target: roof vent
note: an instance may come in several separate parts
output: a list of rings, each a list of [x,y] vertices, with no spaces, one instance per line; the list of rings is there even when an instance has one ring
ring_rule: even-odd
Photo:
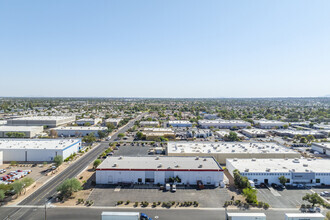
[[[120,160],[123,159],[121,155],[118,159]]]
[[[270,172],[270,168],[266,168],[266,172]]]
[[[159,160],[159,156],[158,156],[154,159]]]
[[[252,158],[252,161],[256,161],[256,158]]]
[[[249,172],[249,169],[245,169],[245,172]]]
[[[175,165],[176,168],[180,167],[178,166],[180,165]]]
[[[206,157],[205,159],[204,157],[203,161],[207,161]]]
[[[198,167],[198,168],[202,168],[203,166],[201,163]]]
[[[199,160],[199,156],[196,156],[195,160]]]
[[[159,163],[158,167],[160,167],[158,168],[162,167],[162,163]]]
[[[114,163],[113,167],[117,167],[117,163]]]
[[[308,164],[303,164],[304,167],[308,167]]]

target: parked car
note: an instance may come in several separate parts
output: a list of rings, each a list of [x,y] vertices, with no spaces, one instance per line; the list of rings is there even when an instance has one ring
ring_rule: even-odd
[[[274,188],[277,188],[279,186],[277,184],[273,183],[270,185]]]
[[[170,190],[170,184],[167,183],[165,186],[165,190],[168,191]]]
[[[276,189],[280,190],[284,190],[286,187],[283,185],[278,185],[278,188]]]
[[[171,191],[174,192],[176,192],[176,188],[177,189],[175,184],[173,184],[172,187]]]
[[[297,188],[301,189],[305,188],[303,184],[299,184],[298,183]]]

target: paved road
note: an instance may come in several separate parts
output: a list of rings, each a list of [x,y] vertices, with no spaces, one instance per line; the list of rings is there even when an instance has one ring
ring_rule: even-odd
[[[81,172],[92,162],[109,146],[108,143],[110,142],[103,142],[93,149],[86,155],[81,159],[77,161],[71,165],[65,170],[56,176],[28,197],[19,203],[19,205],[44,205],[47,199],[52,196],[56,194],[56,187],[66,179],[75,177]],[[27,209],[17,208],[8,213],[3,212],[1,208],[0,217],[11,216],[12,219],[21,219],[23,215],[25,219]],[[133,126],[135,121],[139,119],[147,113],[144,113],[133,120],[132,120],[126,125],[120,129],[112,136],[111,140],[113,140],[117,137],[119,133],[123,133]]]
[[[172,209],[157,209],[159,210],[151,209],[121,209],[97,208],[48,208],[46,213],[47,215],[47,220],[69,219],[72,220],[85,220],[100,219],[102,211],[114,211],[137,212],[141,212],[145,213],[150,217],[155,220],[162,220],[169,219],[184,220],[188,219],[193,220],[207,219],[208,220],[225,220],[225,211],[223,208],[219,209],[196,209],[192,210]],[[284,220],[284,213],[297,213],[297,211],[288,209],[286,210],[265,210],[261,211],[251,210],[247,211],[239,210],[230,210],[227,212],[262,212],[266,214],[268,220]],[[45,208],[24,208],[27,214],[20,219],[29,220],[36,220],[45,219]],[[2,208],[1,211],[7,211],[15,208]]]

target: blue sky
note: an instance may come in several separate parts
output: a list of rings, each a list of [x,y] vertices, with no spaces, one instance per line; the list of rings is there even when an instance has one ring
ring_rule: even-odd
[[[231,1],[213,0],[93,0],[15,1],[0,0],[0,96],[31,96],[128,97],[288,97],[321,96],[330,95],[330,1],[326,0],[266,0],[239,0]]]

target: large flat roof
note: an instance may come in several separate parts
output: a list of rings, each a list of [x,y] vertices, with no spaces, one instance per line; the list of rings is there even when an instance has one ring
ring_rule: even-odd
[[[253,119],[254,123],[265,124],[288,124],[288,122],[285,122],[273,120],[259,119],[261,120],[254,120]]]
[[[274,132],[281,134],[285,134],[300,135],[313,135],[318,134],[322,135],[319,130],[307,130],[309,131],[303,130],[292,130],[287,129],[283,130],[274,130]]]
[[[31,131],[38,130],[42,129],[43,131],[43,126],[0,126],[0,131],[10,132],[21,131]]]
[[[189,121],[185,120],[172,120],[174,121],[170,121],[167,123],[174,124],[193,124]]]
[[[0,139],[0,149],[63,149],[77,143],[81,141],[80,139],[9,139],[5,138],[7,139]]]
[[[252,134],[266,134],[269,132],[267,130],[259,129],[242,129],[242,131]]]
[[[307,172],[311,172],[330,173],[330,159],[227,159],[227,167],[229,161],[233,166],[233,167],[241,172],[245,172],[248,168],[248,173],[255,172]]]
[[[220,124],[229,124],[227,123],[232,124],[249,124],[250,126],[250,123],[242,120],[225,120],[221,119],[211,120],[202,119],[204,120],[198,120],[198,123],[211,124],[215,124],[213,123]]]
[[[12,120],[18,121],[21,120],[59,120],[71,118],[76,116],[27,116],[29,117],[24,117],[9,119]]]
[[[294,151],[276,143],[264,142],[168,142],[167,148],[169,153],[203,153],[207,154],[214,153],[212,154],[220,153],[218,154],[225,153],[253,153],[258,154],[277,153],[279,154],[284,153],[288,154],[290,153],[295,154],[299,154]]]
[[[83,131],[98,131],[107,130],[107,127],[94,127],[78,126],[69,126],[67,127],[59,127],[52,129],[55,130],[69,130],[78,131],[76,130]]]
[[[109,169],[118,170],[162,170],[198,170],[202,171],[209,170],[219,171],[223,169],[221,167],[213,157],[185,157],[163,156],[156,157],[154,156],[144,157],[109,157],[103,161],[103,162],[98,168],[98,170],[105,170]]]
[[[318,147],[325,148],[326,149],[330,149],[330,142],[323,142],[319,143],[311,143],[314,145]]]

